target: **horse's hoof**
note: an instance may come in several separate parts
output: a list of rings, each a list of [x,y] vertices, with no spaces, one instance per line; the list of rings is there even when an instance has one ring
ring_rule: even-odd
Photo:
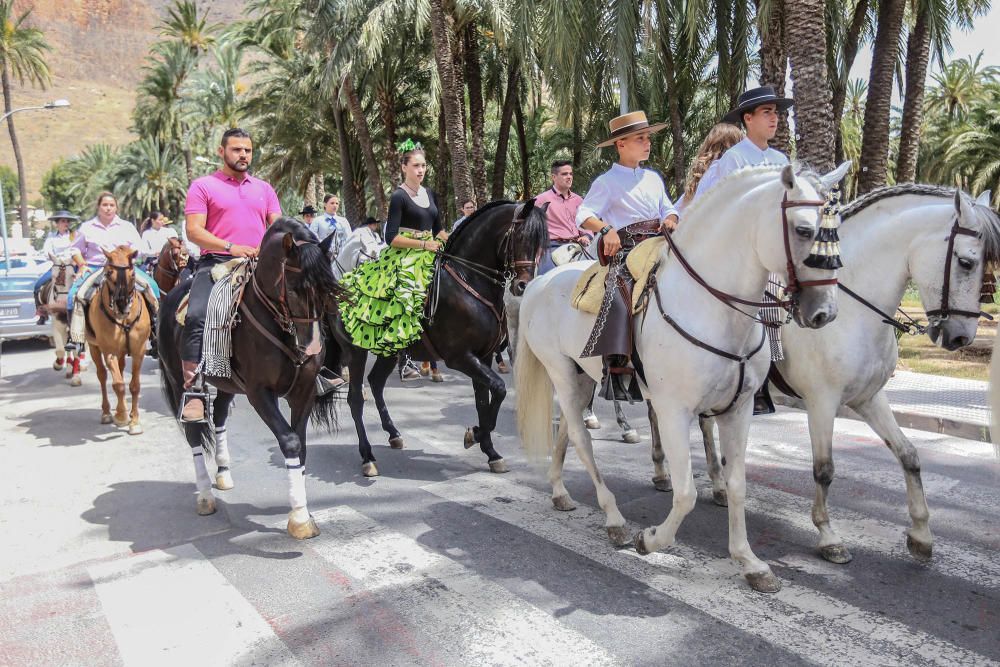
[[[59,371],[63,369],[64,363],[62,360],[55,360],[57,361],[53,362],[52,367],[54,371]]]
[[[846,547],[842,544],[833,544],[820,547],[820,553],[823,558],[831,563],[840,564],[847,564],[854,558]]]
[[[73,387],[78,387],[82,385],[82,381],[79,375],[74,375],[70,380],[69,384]]]
[[[143,427],[139,423],[135,424],[130,424],[128,428],[128,435],[138,435],[143,433]]]
[[[509,472],[509,468],[504,459],[500,458],[495,460],[489,461],[489,468],[492,473],[505,473]]]
[[[596,416],[591,414],[584,419],[584,423],[587,429],[593,430],[597,430],[601,428],[600,422]]]
[[[907,548],[912,556],[917,560],[921,562],[927,562],[931,560],[933,547],[932,543],[926,542],[921,542],[914,539],[911,535],[907,535],[906,544]]]
[[[116,416],[113,420],[115,427],[123,427],[129,424],[129,420],[127,417],[119,418]]]
[[[230,470],[225,470],[223,471],[217,472],[214,485],[216,489],[224,491],[231,490],[234,486],[232,476]]]
[[[287,526],[287,531],[290,536],[296,539],[301,540],[309,539],[318,536],[320,532],[314,520],[310,515],[307,521],[299,523],[294,522],[290,517]]]
[[[776,577],[769,569],[763,572],[746,573],[745,577],[752,589],[759,592],[766,593],[777,593],[782,587],[781,580]]]
[[[100,423],[104,425],[110,424],[114,421],[113,420],[110,414],[103,414],[101,417]]]
[[[633,428],[627,431],[623,432],[622,436],[622,440],[626,443],[631,444],[639,443],[641,439],[636,429]]]
[[[473,430],[471,427],[466,430],[464,437],[463,443],[465,449],[469,449],[477,444],[474,435]]]
[[[653,478],[652,480],[654,487],[657,491],[666,492],[672,492],[672,483],[669,477],[667,478]]]
[[[216,513],[216,502],[214,497],[199,497],[197,500],[197,514],[203,516],[207,516]]]
[[[560,511],[572,511],[576,509],[576,506],[573,502],[568,494],[565,494],[553,497],[552,502],[555,508]]]
[[[622,547],[627,545],[631,542],[631,538],[625,526],[607,526],[606,529],[610,540],[615,547]]]
[[[362,469],[363,476],[368,477],[375,477],[379,476],[379,472],[374,462],[368,462],[363,464]]]
[[[645,531],[639,531],[636,535],[633,541],[633,545],[637,553],[641,555],[648,555],[650,552],[645,542]]]
[[[404,449],[404,442],[402,436],[396,436],[389,439],[389,446],[393,449]]]
[[[721,507],[728,507],[728,497],[727,490],[723,489],[718,490],[713,490],[713,502],[717,505]]]

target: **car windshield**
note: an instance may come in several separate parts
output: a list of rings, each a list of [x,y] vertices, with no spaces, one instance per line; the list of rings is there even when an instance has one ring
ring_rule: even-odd
[[[35,278],[7,276],[7,277],[0,276],[0,292],[32,291],[34,286]]]

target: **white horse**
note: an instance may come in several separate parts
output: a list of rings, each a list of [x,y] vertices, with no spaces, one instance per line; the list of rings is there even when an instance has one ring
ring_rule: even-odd
[[[52,322],[52,336],[55,348],[56,359],[51,367],[56,371],[65,370],[65,376],[71,386],[78,386],[82,384],[80,374],[80,365],[84,357],[84,345],[70,342],[66,307],[69,290],[76,276],[76,267],[71,254],[56,255],[50,252],[48,257],[52,263],[51,281],[43,293],[43,300]]]
[[[844,266],[839,275],[842,290],[837,321],[819,331],[787,327],[783,333],[784,360],[775,363],[781,375],[806,404],[813,454],[813,474],[817,487],[811,516],[820,533],[819,552],[828,561],[847,564],[853,557],[831,526],[826,502],[834,472],[832,445],[835,413],[842,404],[852,408],[883,439],[903,468],[912,527],[907,531],[907,547],[913,556],[924,561],[932,555],[932,540],[917,451],[898,426],[884,390],[898,359],[897,328],[887,323],[899,307],[908,282],[914,281],[929,317],[927,332],[933,342],[950,351],[971,344],[976,336],[984,272],[1000,258],[1000,217],[990,209],[988,192],[975,202],[965,194],[941,187],[910,184],[880,188],[851,203],[842,212],[841,244]],[[724,505],[726,491],[714,450],[711,421],[703,419],[702,428],[715,501]],[[661,489],[667,476],[653,436],[654,483]]]
[[[755,318],[769,272],[788,275],[800,285],[794,292],[794,314],[800,326],[821,327],[834,319],[837,314],[835,272],[809,268],[803,264],[820,229],[821,192],[844,175],[849,163],[821,179],[795,173],[792,166],[747,168],[731,174],[687,209],[685,220],[673,235],[674,250],[665,248],[650,283],[652,288],[646,314],[636,318],[636,350],[646,371],[643,392],[658,416],[659,435],[668,448],[668,463],[675,485],[672,510],[661,525],[643,530],[634,540],[637,551],[644,554],[670,546],[685,515],[694,507],[696,496],[688,442],[689,423],[699,414],[718,414],[729,494],[729,550],[753,589],[774,593],[782,585],[766,564],[755,556],[747,540],[745,516],[745,452],[754,391],[763,382],[769,363],[761,323]],[[626,522],[595,464],[591,440],[580,415],[603,371],[600,357],[579,357],[596,318],[571,307],[569,297],[583,269],[572,262],[529,283],[521,309],[521,334],[516,361],[518,384],[518,424],[523,446],[534,458],[553,453],[549,472],[554,507],[563,511],[575,508],[561,479],[567,439],[572,441],[593,482],[611,541],[618,546],[628,543]],[[554,445],[551,422],[554,387],[563,416]]]

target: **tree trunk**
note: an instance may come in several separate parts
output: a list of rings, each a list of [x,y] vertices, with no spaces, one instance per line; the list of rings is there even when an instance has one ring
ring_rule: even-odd
[[[839,164],[845,159],[842,133],[840,129],[843,116],[850,71],[859,49],[861,34],[870,5],[869,0],[858,0],[842,49],[843,53],[844,69],[833,81],[833,101],[834,119],[836,131],[835,160]]]
[[[726,113],[730,107],[730,98],[733,85],[732,79],[731,46],[730,40],[732,24],[733,5],[731,0],[715,0],[715,27],[716,47],[718,63],[717,68],[716,99],[719,115]]]
[[[193,157],[193,152],[190,146],[186,146],[182,148],[182,153],[185,165],[185,170],[187,181],[189,184],[194,180]]]
[[[572,163],[574,170],[578,169],[582,161],[582,131],[581,110],[579,100],[575,97],[574,99],[572,117]]]
[[[487,201],[487,184],[485,166],[485,151],[484,142],[485,136],[484,121],[485,111],[482,84],[482,77],[477,28],[473,22],[464,31],[465,69],[466,83],[468,87],[470,124],[472,151],[472,179],[478,205],[482,207]]]
[[[865,110],[860,161],[859,195],[886,184],[889,143],[889,131],[892,89],[905,4],[905,0],[880,0],[878,23]]]
[[[453,204],[453,197],[450,192],[450,168],[445,114],[443,106],[438,113],[438,168],[436,172],[436,185],[435,190],[438,197],[438,204],[442,209],[442,215],[448,229],[450,230],[451,221],[455,220]]]
[[[832,95],[826,67],[826,35],[824,11],[824,0],[796,0],[785,5],[784,30],[795,93],[796,154],[799,160],[807,163],[819,171],[828,171],[833,168],[835,133],[832,109]]]
[[[385,142],[386,170],[390,176],[389,180],[394,188],[399,186],[402,180],[402,176],[400,168],[400,156],[397,150],[397,130],[396,123],[395,102],[390,91],[380,88],[376,91],[376,96],[384,131]]]
[[[680,97],[677,92],[676,71],[674,59],[669,42],[669,36],[667,30],[662,30],[661,35],[663,42],[660,46],[663,57],[664,70],[663,75],[665,80],[672,138],[673,170],[673,178],[677,198],[683,193],[686,177],[686,169],[684,153],[683,130],[680,108]]]
[[[387,215],[387,204],[378,166],[374,153],[374,146],[361,103],[353,84],[352,76],[348,74],[344,77],[342,86],[350,110],[361,149],[369,184],[375,203],[379,219],[385,219]]]
[[[518,95],[518,86],[519,70],[516,63],[512,62],[508,64],[509,68],[507,86],[504,99],[498,135],[497,147],[494,165],[492,188],[492,199],[496,200],[504,198],[506,167],[507,163],[510,129],[515,105]]]
[[[464,200],[473,199],[474,195],[466,150],[462,110],[459,98],[460,84],[453,66],[454,62],[451,40],[452,26],[453,21],[444,8],[444,0],[430,0],[430,14],[435,60],[441,84],[441,97],[445,113],[446,126],[456,199]]]
[[[514,110],[520,160],[522,188],[521,199],[524,200],[531,196],[531,188],[529,166],[529,154],[527,145],[525,121],[521,103],[519,97],[515,97]]]
[[[771,85],[779,96],[784,96],[787,65],[787,58],[784,34],[783,16],[784,12],[784,0],[772,0],[770,4],[771,8],[765,24],[760,26],[761,36],[760,58],[761,62],[761,85]],[[781,112],[779,116],[778,128],[774,138],[769,142],[772,147],[786,154],[790,154],[790,131],[787,112]],[[761,0],[756,0],[758,15],[761,10]]]
[[[349,146],[350,142],[342,111],[338,103],[335,99],[331,107],[338,138],[341,172],[342,194],[345,215],[353,225],[361,224],[365,218],[367,213],[363,197],[356,187],[353,177],[353,169]]]
[[[922,120],[923,103],[931,39],[929,11],[924,3],[918,3],[918,12],[915,25],[908,38],[907,47],[905,79],[905,92],[897,169],[897,183],[906,183],[915,181]]]
[[[7,116],[8,128],[17,169],[19,192],[19,214],[22,227],[22,233],[24,238],[31,240],[31,227],[28,217],[26,180],[22,156],[14,125],[13,114]],[[5,113],[10,113],[12,109],[12,95],[7,63],[3,62],[0,71],[0,79],[2,79],[2,88]],[[10,202],[4,202],[4,206],[9,206]]]

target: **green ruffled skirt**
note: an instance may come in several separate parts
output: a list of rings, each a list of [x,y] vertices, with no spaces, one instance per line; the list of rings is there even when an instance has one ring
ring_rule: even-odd
[[[428,289],[433,275],[435,253],[414,248],[398,248],[390,246],[383,251],[376,260],[365,263],[343,277],[341,283],[351,294],[350,302],[341,306],[342,321],[354,344],[381,356],[391,356],[419,340],[422,330],[421,321]],[[404,238],[431,239],[431,232],[418,233],[407,230],[399,232]]]

